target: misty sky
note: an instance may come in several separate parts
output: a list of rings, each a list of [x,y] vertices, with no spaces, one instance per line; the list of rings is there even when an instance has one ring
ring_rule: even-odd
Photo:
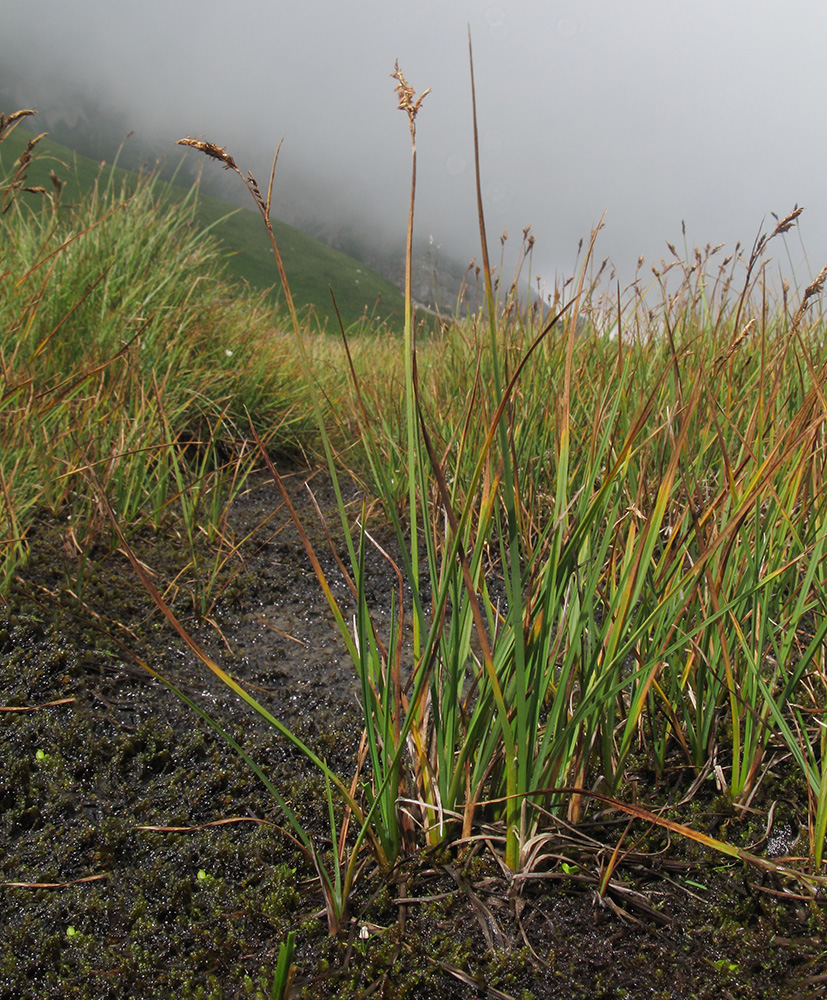
[[[536,236],[535,268],[548,278],[571,271],[578,242],[607,211],[597,257],[611,256],[622,280],[631,280],[639,254],[652,264],[667,256],[666,240],[683,247],[682,219],[689,245],[751,243],[762,220],[804,204],[800,235],[788,236],[788,249],[799,278],[807,279],[827,263],[824,106],[827,5],[799,0],[488,0],[290,0],[248,0],[242,5],[214,0],[3,0],[0,61],[30,83],[33,104],[45,110],[80,84],[128,110],[131,127],[171,144],[183,135],[199,135],[230,148],[239,164],[266,180],[272,150],[284,134],[274,213],[294,221],[320,214],[348,225],[404,233],[411,156],[406,118],[396,107],[390,74],[396,59],[416,91],[431,87],[418,120],[419,187],[417,229],[466,261],[477,255],[467,25],[473,36],[487,221],[493,249],[506,228],[515,242],[528,224]],[[780,243],[774,246],[775,259],[788,276],[792,268]]]

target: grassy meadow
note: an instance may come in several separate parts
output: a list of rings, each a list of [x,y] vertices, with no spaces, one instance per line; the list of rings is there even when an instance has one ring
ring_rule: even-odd
[[[329,288],[336,289],[337,307],[346,327],[364,325],[365,319],[375,325],[401,323],[404,305],[399,289],[360,262],[321,243],[284,222],[273,221],[281,251],[290,268],[293,292],[302,305],[302,317],[309,329],[315,324],[339,330]],[[223,259],[222,271],[229,283],[247,284],[256,292],[267,292],[272,303],[278,304],[281,290],[272,262],[272,250],[257,215],[252,210],[236,208],[200,192],[194,204],[194,218],[200,228],[210,232]],[[37,145],[37,154],[27,171],[28,185],[53,191],[50,173],[55,173],[63,183],[60,196],[63,205],[79,203],[94,189],[124,198],[140,181],[134,172],[87,158],[45,136]],[[8,134],[0,150],[0,162],[8,173],[35,133],[22,128]],[[193,196],[185,185],[154,179],[155,198],[177,204]]]
[[[550,314],[525,308],[488,266],[483,226],[482,310],[420,338],[410,304],[379,331],[352,329],[345,340],[303,317],[302,279],[283,252],[288,288],[284,308],[231,284],[204,201],[192,190],[171,203],[151,175],[132,183],[107,167],[70,200],[58,181],[36,176],[12,117],[0,120],[4,169],[0,183],[0,594],[12,595],[44,523],[59,523],[76,572],[64,585],[80,602],[90,563],[126,553],[166,622],[204,665],[319,771],[325,834],[312,833],[264,766],[232,743],[267,789],[270,807],[314,868],[316,896],[332,936],[354,934],[353,897],[367,871],[391,872],[430,850],[459,858],[481,847],[498,861],[513,906],[534,882],[561,873],[558,843],[598,815],[618,818],[618,835],[601,853],[595,891],[605,898],[644,829],[754,871],[810,906],[816,923],[825,884],[824,849],[827,830],[827,551],[827,343],[818,299],[824,274],[798,292],[771,287],[766,264],[796,219],[797,211],[744,250],[711,249],[673,260],[622,292],[591,280],[593,247],[574,279],[554,291]],[[324,544],[295,524],[359,682],[365,736],[349,771],[339,771],[283,723],[193,638],[194,622],[210,614],[220,569],[244,547],[227,528],[227,513],[253,480],[299,464],[325,468],[333,487],[337,565],[331,570]],[[132,550],[131,539],[144,532],[179,539],[193,581],[189,613],[183,613]],[[710,790],[728,817],[723,829],[693,822],[693,801]],[[378,553],[395,583],[380,609],[370,597],[369,566]],[[296,937],[286,936],[271,996],[288,996]],[[399,96],[413,135],[420,103],[399,73]],[[796,832],[788,852],[772,855],[765,847],[781,822]],[[246,177],[221,147],[192,142],[203,153]],[[340,484],[355,482],[363,493],[361,510],[345,503]],[[253,207],[268,218],[269,196],[252,184]],[[269,234],[278,257],[285,235],[277,225]]]

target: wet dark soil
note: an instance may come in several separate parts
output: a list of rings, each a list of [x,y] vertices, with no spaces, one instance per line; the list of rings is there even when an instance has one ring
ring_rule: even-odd
[[[576,831],[561,826],[533,880],[507,881],[490,845],[412,857],[390,874],[366,867],[351,904],[351,920],[335,940],[329,936],[315,869],[280,827],[285,819],[254,774],[210,727],[137,662],[142,659],[205,709],[261,766],[323,847],[329,848],[324,782],[304,758],[197,662],[155,608],[121,550],[103,532],[88,562],[81,565],[58,518],[45,518],[32,536],[32,557],[0,613],[0,921],[0,998],[66,998],[268,997],[279,944],[297,930],[295,997],[520,998],[738,998],[827,996],[824,905],[797,892],[794,884],[637,825],[609,810],[591,812]],[[167,598],[205,649],[344,776],[353,771],[360,731],[356,681],[323,596],[275,488],[263,480],[235,505],[232,527],[243,557],[223,566],[205,621],[193,614],[194,581],[184,546],[139,530],[130,541],[160,589],[175,580]],[[792,853],[807,812],[806,793],[788,780],[779,759],[746,823],[708,782],[675,818],[779,854]],[[326,541],[299,473],[290,485],[320,553]],[[386,604],[394,579],[385,561],[376,555],[369,577],[377,605]],[[673,776],[656,787],[643,772],[658,805],[681,798],[690,779]],[[621,834],[626,850],[604,894],[599,892],[600,877]],[[323,564],[345,608],[348,591],[328,553]],[[311,483],[323,510],[332,510],[331,488],[318,476]],[[769,841],[765,836],[771,802],[776,802]]]

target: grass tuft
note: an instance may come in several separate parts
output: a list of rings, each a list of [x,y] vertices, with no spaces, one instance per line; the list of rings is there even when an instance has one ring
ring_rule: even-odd
[[[240,176],[265,224],[290,317],[289,335],[279,332],[261,301],[229,297],[211,240],[193,225],[195,195],[171,207],[158,197],[151,177],[122,192],[104,175],[90,197],[74,207],[61,205],[60,189],[26,190],[27,148],[2,186],[0,317],[0,431],[0,585],[10,587],[40,513],[65,518],[74,592],[80,600],[84,562],[103,550],[126,552],[156,606],[201,661],[324,775],[332,852],[321,852],[261,767],[229,741],[266,786],[320,879],[331,934],[348,927],[352,888],[370,856],[384,872],[421,850],[489,843],[513,884],[549,860],[543,846],[559,824],[579,824],[599,804],[795,882],[812,897],[822,890],[827,806],[824,707],[827,690],[827,481],[827,339],[816,306],[827,268],[791,303],[787,286],[775,303],[766,273],[766,248],[796,225],[799,208],[722,262],[711,246],[653,269],[653,285],[604,294],[593,272],[597,227],[572,278],[553,291],[550,311],[521,307],[517,286],[504,290],[489,260],[475,102],[473,115],[484,306],[419,342],[410,280],[416,184],[416,124],[427,90],[418,96],[396,65],[398,107],[407,114],[412,152],[404,325],[400,335],[337,341],[313,334],[301,320],[270,216],[278,150],[266,194],[221,145],[192,138],[180,140]],[[194,609],[206,617],[222,570],[240,547],[226,534],[227,511],[257,463],[277,482],[359,679],[365,730],[353,777],[338,775],[200,648],[130,547],[130,533],[144,526],[178,533],[188,553]],[[769,863],[755,853],[658,813],[637,800],[639,772],[651,773],[656,796],[675,785],[685,805],[709,777],[739,817],[748,816],[762,783],[784,756],[792,759],[808,790],[807,855]],[[356,611],[351,619],[287,493],[277,466],[285,452],[319,455],[333,482],[345,551],[334,555]],[[383,609],[369,601],[368,549],[380,551],[398,581]],[[339,484],[345,474],[361,480],[368,498],[354,522]],[[391,543],[371,533],[368,502],[382,507]],[[0,137],[26,113],[0,118]],[[289,944],[276,981],[289,980]],[[621,859],[615,849],[602,888]]]

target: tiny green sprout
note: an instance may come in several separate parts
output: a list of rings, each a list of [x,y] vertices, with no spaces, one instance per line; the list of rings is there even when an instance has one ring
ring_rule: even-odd
[[[43,749],[37,749],[35,756],[38,761],[43,761],[48,760],[49,756]]]
[[[66,933],[69,938],[74,937],[78,935],[78,933],[72,924],[67,927]]]
[[[197,872],[197,879],[200,881],[206,881],[210,879],[210,877],[205,870],[201,869]]]
[[[570,864],[566,862],[562,862],[561,865],[562,871],[567,875],[571,875],[575,874],[580,871],[580,866],[574,864]]]

